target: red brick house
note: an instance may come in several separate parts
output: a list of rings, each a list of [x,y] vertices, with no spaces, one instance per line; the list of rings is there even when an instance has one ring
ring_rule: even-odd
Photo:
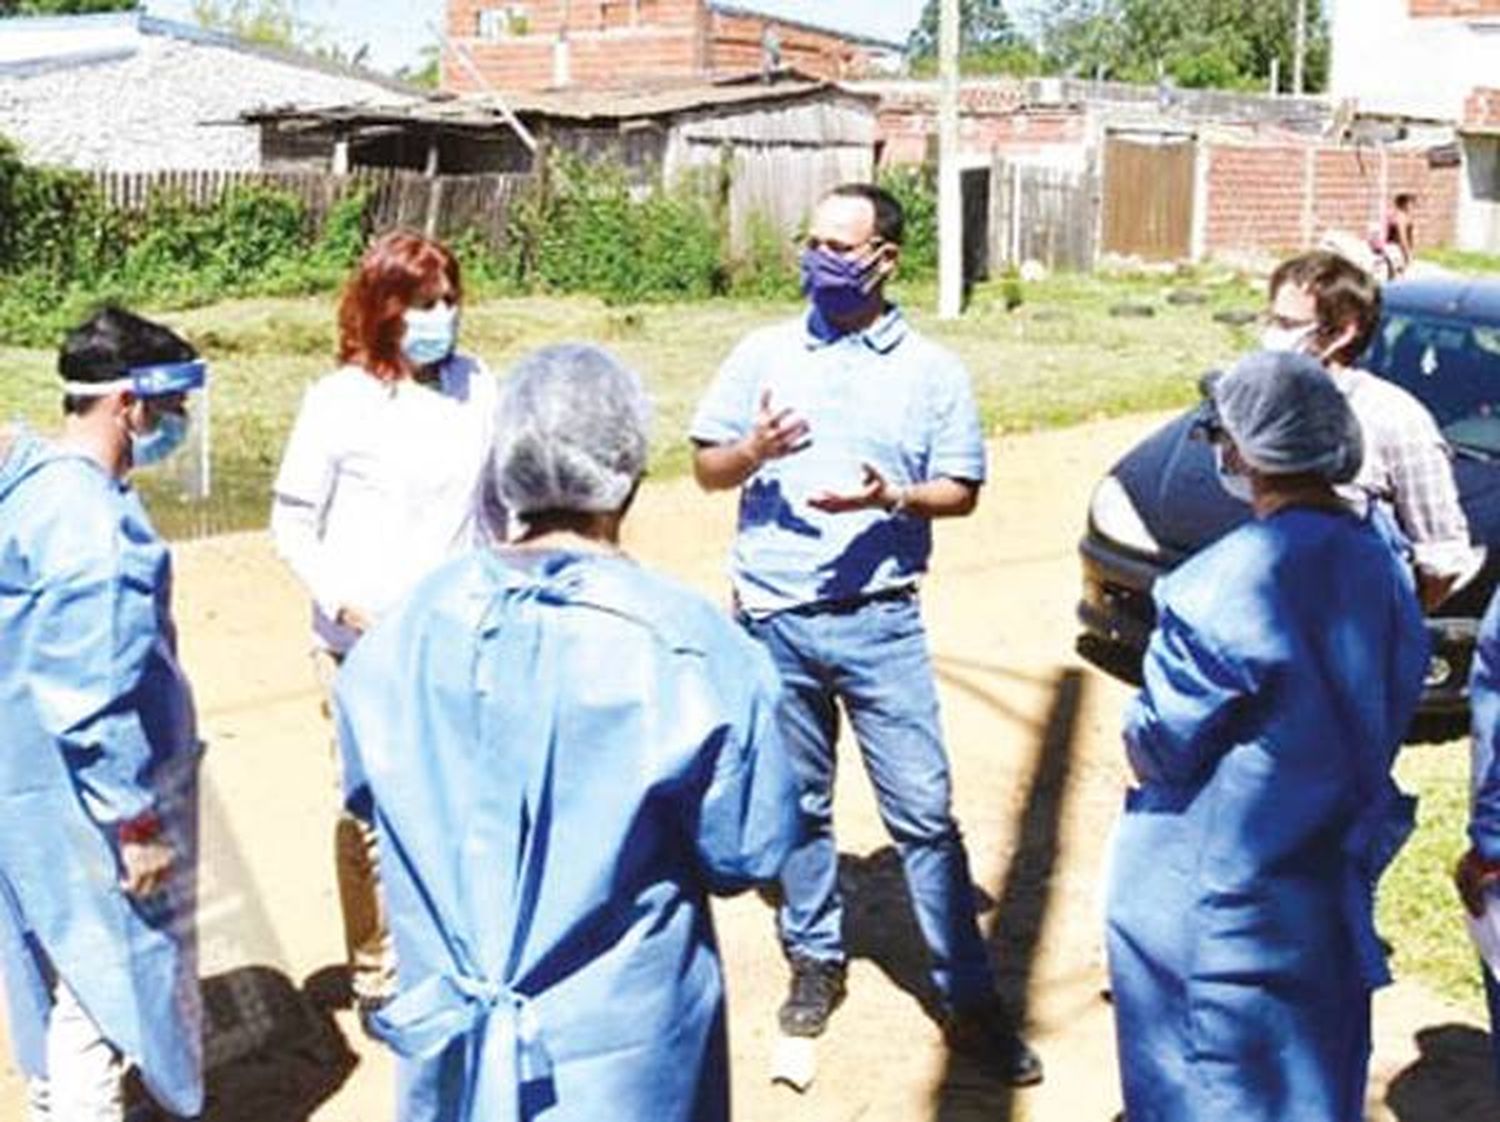
[[[444,90],[463,93],[489,88],[516,91],[564,87],[607,88],[674,79],[697,80],[780,65],[817,78],[843,80],[887,69],[899,62],[902,45],[761,14],[750,5],[716,0],[446,0],[446,35],[453,49],[443,53],[441,83]]]

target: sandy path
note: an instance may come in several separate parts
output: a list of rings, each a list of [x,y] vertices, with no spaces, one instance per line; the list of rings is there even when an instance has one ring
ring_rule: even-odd
[[[912,991],[921,969],[899,874],[858,764],[848,755],[837,813],[850,897],[851,993],[821,1046],[822,1077],[805,1097],[769,1085],[764,1076],[776,1008],[786,982],[767,907],[753,895],[722,903],[717,912],[729,978],[736,1114],[740,1119],[824,1122],[996,1119],[1109,1120],[1119,1109],[1109,1008],[1097,995],[1100,974],[1093,961],[1095,869],[1124,775],[1116,734],[1126,688],[1083,667],[1072,653],[1077,572],[1074,551],[1090,487],[1099,472],[1155,422],[1134,418],[995,442],[995,477],[976,517],[938,530],[937,562],[923,597],[942,689],[960,816],[1009,997],[1025,1011],[1050,1075],[1044,1086],[1010,1095],[947,1054]],[[179,619],[210,745],[205,952],[219,1041],[238,1058],[216,1070],[211,1118],[263,1121],[378,1122],[391,1117],[392,1065],[380,1049],[364,1041],[347,1013],[323,1014],[317,1000],[340,949],[329,840],[330,771],[305,657],[303,599],[258,534],[192,544],[179,550]],[[1464,1016],[1409,983],[1381,994],[1371,1119],[1494,1120],[1500,1105],[1487,1096],[1482,1033]],[[627,543],[636,555],[719,597],[733,501],[700,495],[686,480],[645,487]],[[20,1084],[8,1066],[0,1070],[0,1120],[21,1117]]]

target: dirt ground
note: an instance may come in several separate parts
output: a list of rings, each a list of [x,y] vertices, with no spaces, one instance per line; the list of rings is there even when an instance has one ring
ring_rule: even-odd
[[[934,570],[923,594],[955,774],[957,803],[1006,993],[1025,1016],[1048,1071],[1044,1085],[1012,1094],[948,1053],[919,1002],[921,959],[897,861],[875,815],[867,781],[851,755],[840,786],[837,819],[849,905],[850,995],[820,1046],[821,1078],[804,1097],[767,1082],[768,1058],[785,979],[767,906],[753,894],[719,904],[717,915],[728,977],[735,1112],[740,1119],[798,1122],[1024,1120],[1107,1122],[1120,1111],[1110,1010],[1097,991],[1095,873],[1125,777],[1116,731],[1127,688],[1088,669],[1073,655],[1076,545],[1093,479],[1159,419],[1134,418],[994,442],[992,482],[975,517],[939,528]],[[178,616],[208,742],[202,930],[210,1027],[210,1118],[218,1122],[381,1122],[392,1117],[393,1065],[381,1049],[363,1039],[348,1012],[330,1010],[340,946],[331,854],[332,777],[305,645],[305,601],[257,533],[191,544],[178,549]],[[1479,1024],[1412,983],[1402,982],[1379,995],[1370,1120],[1469,1122],[1500,1117],[1488,1087],[1487,1038]],[[703,497],[686,480],[646,486],[628,531],[633,554],[718,598],[733,510],[728,496]],[[0,1120],[22,1117],[21,1087],[7,1057],[0,1071]]]

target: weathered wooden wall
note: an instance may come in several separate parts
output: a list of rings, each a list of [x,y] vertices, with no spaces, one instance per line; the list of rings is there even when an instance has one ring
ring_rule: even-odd
[[[311,234],[319,233],[332,206],[359,189],[371,192],[368,215],[375,232],[402,226],[445,239],[473,229],[495,248],[503,247],[510,207],[531,179],[530,175],[490,174],[428,177],[418,173],[392,169],[362,169],[346,175],[321,172],[234,172],[226,171],[94,172],[91,176],[112,208],[140,211],[164,194],[195,206],[212,206],[232,190],[257,187],[275,188],[300,198],[307,208]]]
[[[1049,268],[1088,271],[1094,265],[1098,208],[1098,184],[1091,168],[1077,171],[996,159],[990,174],[989,246],[991,274],[1031,259],[1041,262]]]

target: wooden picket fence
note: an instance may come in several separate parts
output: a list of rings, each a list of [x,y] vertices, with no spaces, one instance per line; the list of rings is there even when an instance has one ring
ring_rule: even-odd
[[[440,238],[450,238],[473,230],[497,251],[504,247],[511,207],[532,180],[529,174],[486,174],[429,176],[413,171],[386,169],[359,169],[348,174],[307,171],[163,170],[147,172],[93,172],[92,177],[109,206],[118,210],[142,212],[157,199],[168,196],[194,207],[214,206],[232,191],[250,188],[272,188],[296,196],[305,206],[312,235],[320,233],[332,207],[360,189],[370,194],[365,217],[375,232],[403,226]]]

